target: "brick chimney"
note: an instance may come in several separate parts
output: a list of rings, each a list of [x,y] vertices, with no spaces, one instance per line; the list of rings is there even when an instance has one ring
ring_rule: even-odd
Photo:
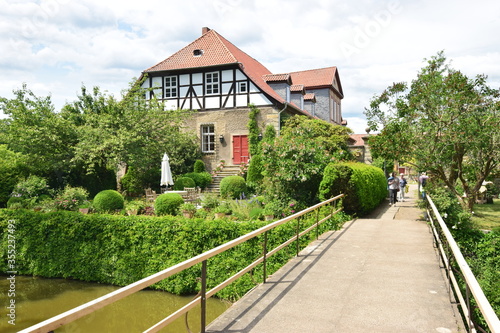
[[[202,27],[202,35],[203,35],[210,31],[211,30],[207,27]]]

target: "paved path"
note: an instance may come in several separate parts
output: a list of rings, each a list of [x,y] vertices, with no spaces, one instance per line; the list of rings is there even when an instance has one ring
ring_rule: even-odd
[[[385,203],[369,217],[346,223],[342,230],[328,233],[302,251],[300,256],[295,258],[268,279],[267,284],[261,284],[232,306],[222,315],[209,325],[207,332],[230,332],[287,333],[302,332],[306,333],[337,332],[441,332],[465,332],[455,306],[450,303],[446,284],[427,224],[422,219],[422,213],[416,206],[416,186],[411,186],[409,199],[392,207]]]

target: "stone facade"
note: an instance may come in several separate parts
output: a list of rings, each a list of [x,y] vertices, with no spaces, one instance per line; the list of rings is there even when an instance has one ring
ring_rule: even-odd
[[[205,111],[201,111],[194,114],[186,123],[187,127],[199,129],[203,125],[210,124],[214,126],[215,146],[214,152],[203,154],[203,159],[209,171],[213,170],[222,160],[227,165],[239,164],[233,161],[235,148],[233,138],[236,136],[248,136],[248,127],[250,108],[236,108],[232,109]],[[266,126],[271,124],[278,133],[279,129],[279,111],[271,107],[261,107],[257,120],[263,134]],[[198,136],[200,140],[202,133],[198,131]]]

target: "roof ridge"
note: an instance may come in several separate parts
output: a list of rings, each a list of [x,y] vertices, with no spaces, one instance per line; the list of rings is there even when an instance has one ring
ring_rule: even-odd
[[[307,72],[320,70],[331,69],[335,69],[336,71],[337,67],[338,66],[327,66],[329,67],[324,67],[320,68],[310,69],[298,71],[288,72],[291,74],[296,73]]]
[[[234,59],[235,62],[239,62],[237,58],[235,56],[229,49],[224,41],[228,41],[227,42],[232,44],[233,46],[237,48],[237,47],[222,36],[214,30],[210,29],[206,34],[202,35],[202,37],[212,32],[214,33],[216,37],[230,56]],[[243,51],[238,48],[242,53]]]

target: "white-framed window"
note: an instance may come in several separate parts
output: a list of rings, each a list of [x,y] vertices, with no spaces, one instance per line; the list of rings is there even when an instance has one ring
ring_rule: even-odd
[[[200,129],[201,131],[201,144],[202,152],[205,153],[213,153],[215,150],[215,136],[214,125],[212,124],[204,124],[206,125],[201,125]]]
[[[173,98],[178,96],[178,86],[177,77],[175,76],[169,76],[165,77],[165,98]]]
[[[211,72],[205,74],[205,83],[206,93],[207,95],[214,94],[219,94],[220,92],[220,81],[219,72]]]
[[[248,92],[248,83],[246,82],[238,82],[238,93],[244,93]]]

